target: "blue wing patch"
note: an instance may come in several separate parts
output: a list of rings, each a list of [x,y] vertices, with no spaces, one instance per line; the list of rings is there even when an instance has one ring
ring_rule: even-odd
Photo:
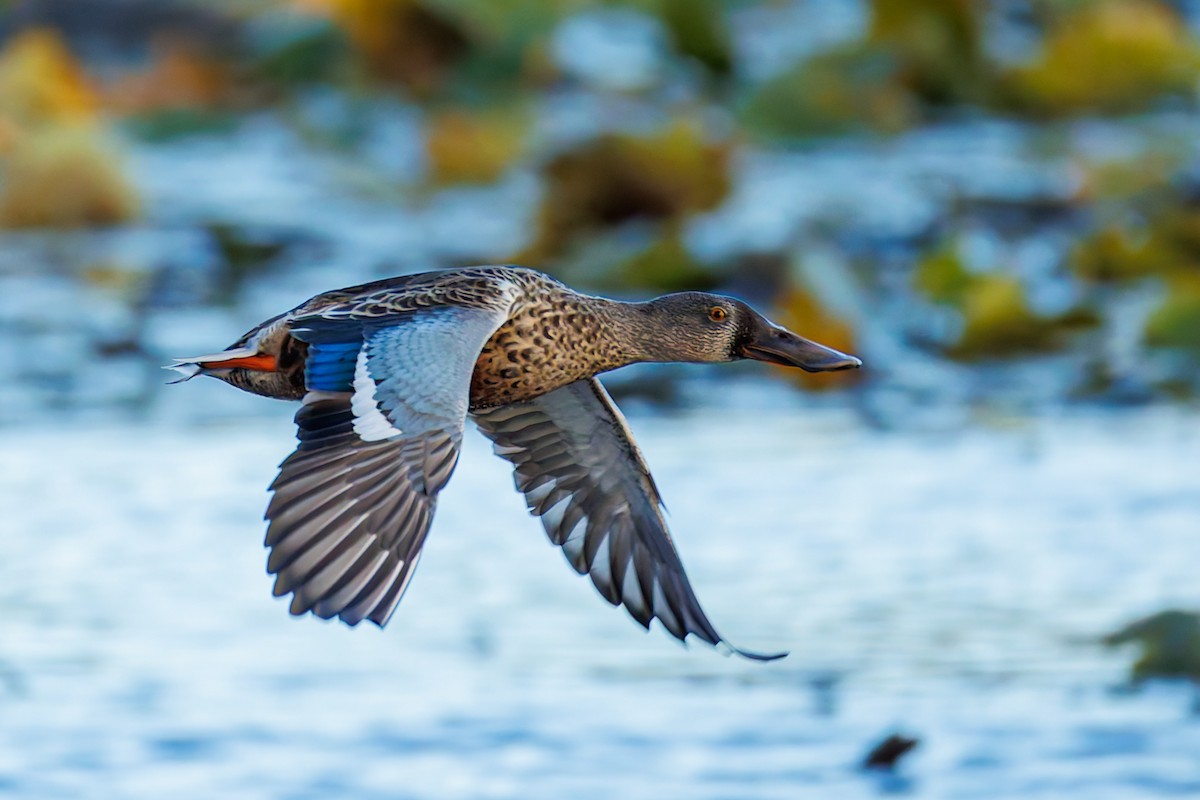
[[[305,367],[305,383],[308,390],[331,391],[338,392],[352,389],[357,358],[362,345],[362,341],[334,342],[315,343],[310,346]]]

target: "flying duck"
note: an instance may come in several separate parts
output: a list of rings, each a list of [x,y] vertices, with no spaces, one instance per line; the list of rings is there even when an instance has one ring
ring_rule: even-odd
[[[274,596],[292,595],[290,613],[386,625],[416,568],[440,493],[455,468],[467,416],[493,443],[495,453],[514,465],[516,487],[576,571],[587,575],[608,603],[622,606],[645,628],[655,619],[680,642],[691,636],[756,661],[786,656],[735,649],[719,635],[698,602],[667,530],[658,489],[620,411],[595,375],[636,362],[723,362],[748,358],[817,372],[859,367],[859,359],[808,340],[770,322],[738,299],[700,292],[674,293],[643,302],[623,302],[579,293],[540,271],[512,266],[489,266],[414,274],[323,293],[253,329],[221,353],[175,360],[183,380],[207,374],[253,394],[302,402],[296,417],[299,445],[281,464],[267,511],[268,572],[275,575]]]

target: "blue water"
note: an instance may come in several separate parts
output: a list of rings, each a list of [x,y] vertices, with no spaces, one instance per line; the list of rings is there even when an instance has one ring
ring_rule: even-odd
[[[781,663],[756,664],[676,644],[659,629],[644,633],[570,570],[523,509],[505,465],[474,435],[443,498],[421,567],[395,618],[385,631],[288,617],[284,601],[271,598],[261,541],[265,488],[292,442],[288,407],[267,405],[266,417],[233,413],[202,423],[130,422],[89,429],[40,427],[0,432],[0,488],[6,524],[0,554],[0,794],[41,798],[353,798],[871,797],[892,792],[930,798],[1189,797],[1200,794],[1200,718],[1189,715],[1189,688],[1167,685],[1136,694],[1119,690],[1133,653],[1104,651],[1094,637],[1138,615],[1172,605],[1199,606],[1200,482],[1192,466],[1200,439],[1196,416],[1175,410],[985,420],[967,429],[879,433],[845,412],[790,405],[738,415],[716,402],[671,415],[629,415],[668,503],[677,542],[698,594],[720,631],[741,647],[792,650]],[[895,729],[922,740],[895,776],[866,775],[855,768],[871,745]],[[212,381],[200,394],[230,391]]]

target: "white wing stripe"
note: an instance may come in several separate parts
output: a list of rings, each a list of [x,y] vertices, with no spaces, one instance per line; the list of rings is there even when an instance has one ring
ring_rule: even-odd
[[[401,435],[401,431],[394,427],[379,409],[376,393],[376,384],[369,374],[367,349],[365,345],[358,353],[353,383],[354,391],[351,402],[351,406],[354,416],[354,430],[362,440],[370,442],[383,440]]]

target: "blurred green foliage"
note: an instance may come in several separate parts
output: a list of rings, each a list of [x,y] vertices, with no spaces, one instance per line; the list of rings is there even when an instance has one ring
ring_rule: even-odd
[[[701,263],[692,255],[683,242],[677,227],[670,226],[663,235],[635,254],[619,262],[605,272],[599,284],[601,288],[623,291],[634,290],[655,291],[711,290],[718,287],[718,276],[707,266]]]
[[[726,143],[709,141],[700,126],[681,120],[657,132],[645,135],[605,134],[551,159],[544,167],[545,194],[539,211],[537,237],[522,258],[536,264],[563,254],[574,239],[586,234],[633,220],[651,220],[676,223],[691,213],[714,208],[729,191],[728,161],[731,147]]]
[[[1151,299],[1137,329],[1144,345],[1178,353],[1172,385],[1200,386],[1200,208],[1194,143],[1166,125],[1134,147],[1096,154],[1072,151],[1073,123],[1104,118],[1131,131],[1153,115],[1196,110],[1200,44],[1182,6],[1160,0],[861,0],[862,25],[764,66],[753,29],[809,7],[782,0],[230,0],[217,4],[180,1],[172,6],[177,22],[159,31],[105,31],[99,18],[89,36],[107,38],[121,57],[106,62],[80,43],[71,19],[25,12],[0,45],[0,227],[72,227],[126,224],[143,212],[136,189],[122,166],[121,141],[151,147],[187,136],[232,137],[248,118],[267,113],[295,126],[303,143],[361,161],[377,196],[418,201],[448,186],[487,186],[524,174],[541,188],[525,242],[488,258],[537,264],[596,286],[652,291],[723,286],[739,278],[734,261],[694,250],[693,222],[726,208],[753,160],[798,153],[883,151],[909,134],[989,118],[1040,133],[1032,158],[1069,160],[1079,185],[1065,193],[969,198],[933,227],[883,244],[865,234],[854,213],[827,214],[818,236],[842,249],[861,306],[892,292],[883,264],[901,265],[912,318],[947,315],[958,322],[936,345],[947,357],[969,360],[1035,355],[1077,345],[1080,328],[1112,326],[1122,293],[1148,293]],[[779,312],[803,329],[853,350],[862,320],[842,320],[786,272],[815,231],[797,228],[794,235],[744,249],[771,267],[740,277],[773,294]],[[422,161],[414,179],[381,174],[361,152],[373,132],[368,110],[378,101],[415,112]],[[640,19],[646,42],[623,42],[611,65],[572,66],[563,31],[584,15],[601,27],[621,15]],[[1005,249],[1035,238],[1055,251],[1051,267],[1033,278],[1000,259],[968,270],[957,243],[966,228],[983,229]],[[224,230],[218,252],[237,275],[273,268],[274,258],[242,258],[237,231]],[[1066,311],[1042,313],[1031,300],[1034,281],[1049,280],[1073,298]],[[587,109],[588,123],[563,136],[570,108]],[[643,64],[626,83],[606,79],[636,60],[648,48]],[[922,326],[898,318],[898,339]],[[741,209],[770,219],[776,208]]]
[[[432,113],[426,129],[425,149],[429,160],[430,177],[436,183],[487,183],[497,180],[521,154],[528,121],[518,108],[487,112],[474,112],[460,108],[447,108]]]
[[[723,13],[724,4],[715,0],[659,0],[650,10],[656,11],[670,35],[676,51],[697,62],[714,75],[723,77],[731,74],[735,67],[735,55]]]
[[[1200,50],[1187,25],[1170,6],[1157,0],[1097,0],[1093,2],[1064,5],[1051,15],[1039,57],[1032,63],[1009,72],[1007,86],[1014,111],[1045,116],[1068,116],[1083,113],[1124,113],[1152,108],[1165,94],[1194,99]]]
[[[1070,265],[1075,274],[1089,282],[1104,283],[1118,283],[1143,278],[1162,271],[1170,265],[1161,249],[1145,232],[1132,231],[1115,225],[1102,228],[1081,239],[1072,252]]]
[[[955,247],[944,245],[921,262],[914,273],[914,286],[932,301],[956,310],[961,318],[961,330],[955,340],[943,343],[947,353],[953,357],[967,360],[994,357],[1007,357],[1056,349],[1066,344],[1067,333],[1096,325],[1099,321],[1096,314],[1085,308],[1076,308],[1061,314],[1048,316],[1035,313],[1029,304],[1025,288],[1016,277],[1003,271],[976,273],[967,270]]]
[[[867,44],[872,50],[890,53],[896,63],[896,80],[923,101],[934,104],[979,103],[986,95],[990,68],[985,57],[982,31],[988,4],[969,0],[874,0]]]
[[[932,301],[950,305],[961,305],[972,283],[972,279],[956,249],[951,245],[944,245],[932,252],[918,264],[913,276],[914,285]]]
[[[1146,329],[1146,341],[1152,346],[1169,348],[1183,351],[1195,357],[1200,357],[1200,275],[1177,276],[1167,282],[1167,297],[1148,319]]]
[[[830,136],[855,132],[897,133],[915,124],[920,116],[915,97],[897,82],[897,62],[891,54],[862,46],[852,46],[815,57],[803,62],[759,87],[750,95],[742,111],[742,119],[751,132],[780,139]]]

